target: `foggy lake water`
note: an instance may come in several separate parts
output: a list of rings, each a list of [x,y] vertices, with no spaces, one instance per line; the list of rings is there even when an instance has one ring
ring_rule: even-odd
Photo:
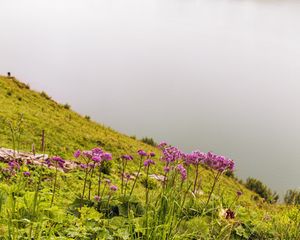
[[[129,135],[153,137],[157,142],[164,140],[186,151],[196,150],[211,151],[229,156],[236,161],[238,176],[244,178],[251,176],[258,178],[275,190],[281,193],[290,188],[300,188],[300,147],[300,2],[285,0],[108,0],[1,0],[0,29],[0,73],[5,74],[8,70],[19,79],[30,84],[31,88],[48,92],[53,98],[63,103],[69,103],[75,111],[91,116],[95,120]]]

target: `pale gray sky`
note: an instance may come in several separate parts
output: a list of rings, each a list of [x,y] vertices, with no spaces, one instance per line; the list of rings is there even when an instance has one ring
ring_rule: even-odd
[[[258,178],[280,192],[300,186],[300,147],[300,78],[300,1],[283,0],[143,0],[0,0],[0,30],[0,72],[10,71],[22,81],[30,83],[32,88],[46,91],[55,99],[63,103],[67,102],[77,111],[129,135],[154,137],[157,141],[165,140],[187,151],[198,149],[205,151],[211,150],[232,157],[237,163],[237,174],[242,177],[252,176]]]

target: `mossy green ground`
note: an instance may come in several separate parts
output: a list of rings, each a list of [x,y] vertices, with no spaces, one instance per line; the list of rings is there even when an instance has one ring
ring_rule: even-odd
[[[9,122],[16,126],[21,114],[23,115],[22,132],[19,143],[20,150],[31,152],[33,143],[38,153],[41,145],[41,132],[45,130],[46,153],[50,155],[59,155],[66,159],[74,159],[73,152],[77,149],[90,149],[98,146],[113,154],[113,158],[110,175],[105,176],[120,186],[120,156],[124,154],[131,154],[137,159],[128,164],[128,172],[137,171],[138,157],[136,153],[139,149],[156,152],[156,159],[159,163],[159,150],[123,134],[119,133],[108,127],[87,119],[63,105],[56,102],[46,95],[29,89],[29,87],[13,78],[0,77],[0,147],[13,148],[12,137],[9,126]],[[271,205],[264,202],[232,177],[223,176],[218,184],[210,207],[215,210],[214,214],[203,217],[197,214],[197,205],[206,200],[212,181],[212,172],[203,168],[201,172],[202,192],[197,196],[188,195],[188,201],[193,202],[193,211],[189,212],[190,217],[182,222],[178,230],[177,237],[171,239],[299,239],[300,216],[298,207],[281,205]],[[56,232],[52,234],[60,239],[91,239],[90,232],[98,230],[103,232],[103,238],[98,237],[98,239],[127,239],[126,218],[121,213],[119,217],[112,218],[108,221],[103,215],[92,208],[83,208],[79,219],[72,215],[66,214],[80,194],[84,175],[82,171],[75,170],[65,174],[59,174],[58,189],[55,199],[54,207],[50,208],[48,204],[51,198],[51,185],[53,178],[53,171],[46,169],[43,174],[44,178],[42,182],[43,190],[41,194],[41,209],[44,209],[44,218],[48,213],[50,218],[56,219]],[[235,199],[237,190],[244,193],[233,206],[236,216],[234,220],[227,220],[216,215],[224,208],[228,208]],[[143,204],[145,197],[142,184],[139,182],[134,197]],[[0,183],[2,191],[10,192],[17,183],[4,180]],[[8,233],[7,223],[3,218],[8,217],[4,214],[1,221],[0,234],[5,240]],[[25,199],[34,193],[34,188],[30,191],[22,192],[21,197],[23,203],[19,204],[18,210],[27,205]],[[150,198],[153,202],[157,197],[159,183],[154,183],[158,185],[150,193]],[[158,164],[152,169],[152,173],[162,173],[162,165]],[[19,231],[24,238],[27,227]],[[93,187],[91,197],[97,193]],[[6,205],[4,204],[1,211],[5,210]],[[43,223],[35,225],[42,227]],[[94,186],[98,180],[94,179]]]

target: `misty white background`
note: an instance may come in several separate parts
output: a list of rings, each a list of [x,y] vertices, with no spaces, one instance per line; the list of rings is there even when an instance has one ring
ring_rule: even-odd
[[[19,79],[30,84],[31,88],[48,92],[52,97],[62,103],[69,103],[74,110],[129,135],[153,137],[157,142],[164,140],[187,151],[198,149],[205,151],[211,150],[232,157],[237,162],[237,175],[245,179],[249,176],[257,177],[274,189],[282,193],[289,188],[298,188],[300,184],[300,1],[278,0],[88,0],[0,0],[0,73],[5,74],[8,70]]]

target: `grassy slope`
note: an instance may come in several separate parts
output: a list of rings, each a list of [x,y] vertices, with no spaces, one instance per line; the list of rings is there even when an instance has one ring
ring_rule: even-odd
[[[24,115],[23,126],[23,132],[20,142],[20,149],[26,151],[31,151],[33,143],[38,151],[41,145],[41,134],[43,129],[45,129],[46,134],[46,152],[52,155],[60,155],[66,158],[73,158],[72,153],[77,149],[90,149],[96,146],[100,146],[105,150],[112,153],[115,158],[127,153],[134,155],[138,149],[142,149],[158,153],[157,149],[115,131],[108,127],[87,119],[75,112],[52,100],[49,100],[40,93],[29,89],[26,85],[14,79],[0,76],[0,110],[0,146],[12,148],[12,139],[8,122],[12,122],[16,125],[21,113]],[[233,185],[236,190],[244,187],[231,179],[226,178],[225,182],[229,185]],[[209,177],[209,172],[204,170],[203,175]]]
[[[44,128],[46,132],[46,141],[47,147],[46,152],[50,154],[60,155],[66,158],[73,158],[72,155],[75,149],[89,149],[99,145],[104,149],[112,153],[115,159],[121,155],[126,153],[134,155],[137,150],[141,148],[150,151],[158,152],[156,149],[143,143],[95,122],[86,119],[82,116],[47,98],[40,93],[30,90],[25,85],[14,79],[0,76],[0,102],[1,106],[0,111],[0,146],[12,148],[12,144],[10,131],[7,122],[11,121],[16,122],[20,114],[24,114],[23,133],[21,139],[20,150],[30,151],[33,142],[38,150],[39,149],[41,138],[41,133]],[[242,190],[244,193],[240,200],[242,210],[241,213],[250,218],[256,218],[258,222],[270,211],[274,214],[280,214],[279,208],[251,200],[255,194],[247,189],[232,178],[224,176],[221,184],[217,191],[219,193],[225,192],[227,198],[220,200],[228,203],[234,200],[237,190]],[[78,182],[74,182],[72,176],[65,189],[62,193],[61,203],[67,204],[70,203],[79,189]],[[201,175],[203,179],[203,186],[204,196],[206,195],[211,184],[211,176],[208,170],[203,169]],[[112,178],[118,182],[119,168],[114,168],[112,174]],[[135,167],[131,165],[131,171]],[[155,168],[160,169],[159,164]],[[69,194],[71,190],[74,194]],[[144,197],[140,196],[141,200]]]
[[[0,77],[0,105],[1,103],[0,114],[1,123],[0,132],[0,146],[8,147],[12,147],[11,135],[7,122],[12,121],[16,124],[20,114],[24,114],[23,129],[23,133],[21,137],[20,148],[23,150],[31,151],[33,142],[38,150],[41,144],[41,132],[45,128],[46,136],[47,153],[54,155],[60,155],[66,158],[72,158],[72,153],[77,149],[90,149],[100,144],[105,150],[111,152],[116,159],[121,155],[127,153],[133,154],[140,148],[158,153],[157,149],[115,131],[98,123],[86,119],[82,116],[69,109],[65,109],[63,105],[48,99],[37,92],[26,88],[26,85],[14,79],[5,77]],[[247,193],[247,199],[252,193],[230,178],[225,178],[225,182],[233,192],[240,189]],[[203,174],[203,178],[209,177],[209,172],[204,170]]]
[[[74,150],[79,148],[88,149],[99,145],[107,151],[112,152],[114,156],[118,156],[127,152],[133,152],[140,148],[144,148],[148,150],[155,151],[152,147],[146,145],[127,136],[95,122],[88,120],[71,110],[64,108],[64,106],[42,96],[40,93],[27,89],[25,85],[15,80],[4,77],[0,77],[0,102],[1,106],[0,113],[1,124],[0,133],[0,146],[8,147],[12,147],[11,136],[7,121],[12,121],[16,123],[21,113],[24,114],[24,122],[23,126],[24,132],[21,138],[20,149],[30,151],[33,143],[36,145],[37,152],[41,145],[41,134],[43,129],[45,129],[47,152],[54,154],[62,155],[67,158],[71,158]]]

